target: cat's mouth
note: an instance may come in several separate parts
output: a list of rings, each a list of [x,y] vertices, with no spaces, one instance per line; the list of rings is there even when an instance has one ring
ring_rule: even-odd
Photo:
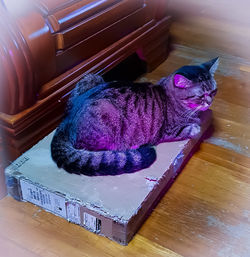
[[[202,104],[200,109],[199,107],[199,110],[204,111],[208,110],[211,105],[210,105],[206,103],[203,105]]]

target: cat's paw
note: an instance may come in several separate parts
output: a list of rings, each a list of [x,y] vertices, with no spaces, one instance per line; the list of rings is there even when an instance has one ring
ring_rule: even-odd
[[[194,138],[195,137],[199,134],[200,134],[201,130],[201,127],[200,126],[196,124],[193,124],[189,126],[189,130],[190,130],[189,132],[190,138]]]
[[[183,130],[181,134],[181,138],[185,139],[190,138],[194,138],[200,133],[201,129],[199,125],[197,124],[193,124],[186,126]]]

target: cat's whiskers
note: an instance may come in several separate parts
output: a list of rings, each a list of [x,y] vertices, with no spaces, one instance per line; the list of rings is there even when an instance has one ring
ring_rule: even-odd
[[[188,119],[192,118],[193,115],[199,111],[202,107],[203,106],[198,106],[193,110],[192,110],[187,113],[184,114],[187,116],[187,120],[190,120]]]
[[[199,106],[196,108],[195,109],[191,114],[191,116],[195,113],[197,113],[202,107],[203,106]]]

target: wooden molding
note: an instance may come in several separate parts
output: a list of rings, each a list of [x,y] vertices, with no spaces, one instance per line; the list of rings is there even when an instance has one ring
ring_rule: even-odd
[[[1,72],[0,81],[1,85],[0,90],[0,111],[5,113],[12,114],[24,109],[33,104],[36,100],[36,87],[34,86],[35,82],[34,78],[33,63],[32,57],[28,47],[22,35],[11,17],[0,5],[0,53],[0,68]]]
[[[170,23],[170,17],[165,16],[158,20],[153,17],[156,15],[156,1],[146,0],[145,5],[114,23],[61,52],[57,52],[56,39],[55,34],[51,34],[50,28],[44,22],[44,14],[50,8],[45,6],[39,8],[39,12],[32,10],[28,17],[34,16],[37,21],[30,29],[26,29],[28,18],[16,18],[14,25],[18,24],[23,39],[23,43],[22,47],[28,51],[24,52],[20,46],[16,51],[23,59],[19,62],[19,66],[24,63],[26,68],[26,72],[30,72],[30,77],[25,77],[25,72],[22,73],[24,78],[26,78],[26,82],[13,84],[13,89],[6,83],[8,77],[4,76],[3,85],[8,89],[5,94],[6,100],[13,109],[5,107],[5,111],[1,110],[0,117],[0,127],[3,133],[3,143],[4,151],[8,160],[14,159],[37,142],[57,126],[63,115],[65,103],[71,90],[79,79],[86,73],[92,72],[103,74],[110,70],[133,53],[137,53],[148,65],[148,70],[152,70],[161,62],[165,60],[167,56],[167,42]],[[35,35],[39,28],[45,28],[40,35],[42,39],[38,44],[39,37],[30,37],[32,30]],[[19,105],[20,92],[22,92],[24,101],[30,98],[26,105]],[[6,45],[0,44],[0,58],[4,59],[3,51]],[[70,58],[76,58],[69,68]],[[116,2],[131,3],[129,0]],[[60,71],[59,64],[62,65],[63,72]],[[45,58],[47,58],[47,68],[44,70],[46,63]],[[24,54],[30,58],[26,61]],[[61,3],[67,0],[56,0]],[[98,46],[94,46],[94,42],[98,42]],[[7,71],[13,73],[13,69],[9,71],[7,66]],[[21,51],[20,55],[17,51]]]
[[[62,117],[64,106],[70,91],[78,80],[86,73],[93,72],[103,74],[115,66],[130,55],[138,50],[143,45],[145,50],[147,45],[156,45],[153,52],[156,56],[156,59],[161,61],[165,60],[166,56],[167,41],[170,22],[170,18],[167,17],[158,23],[150,22],[134,32],[95,55],[91,58],[81,63],[72,69],[45,85],[42,92],[45,96],[38,101],[31,107],[16,115],[12,115],[0,114],[0,125],[4,131],[6,140],[11,148],[16,149],[22,152],[30,147],[56,126]],[[150,56],[148,65],[157,66],[153,63],[155,61],[152,52],[146,56]],[[164,35],[160,45],[156,40],[159,34]],[[45,130],[45,134],[41,132]],[[146,40],[149,37],[150,41]],[[155,63],[159,64],[159,61]]]

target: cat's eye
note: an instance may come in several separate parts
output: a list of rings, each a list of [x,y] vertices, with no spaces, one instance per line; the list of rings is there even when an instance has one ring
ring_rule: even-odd
[[[213,90],[210,94],[210,96],[215,96],[217,92],[217,89]]]
[[[195,98],[198,97],[196,95],[192,95],[187,97],[186,97],[181,100],[183,100]]]

